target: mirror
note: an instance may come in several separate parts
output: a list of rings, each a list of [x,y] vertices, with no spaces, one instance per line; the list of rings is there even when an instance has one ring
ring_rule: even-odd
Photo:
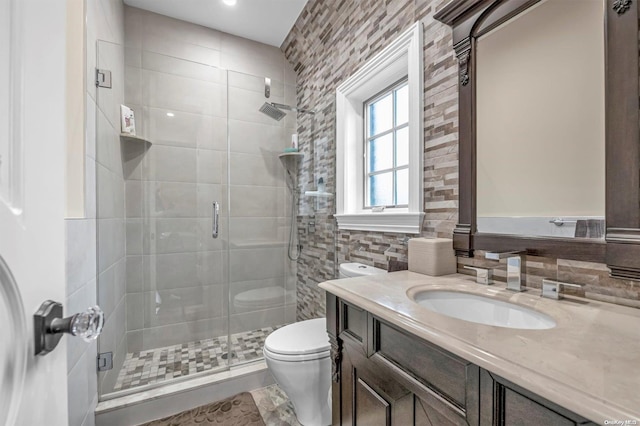
[[[476,68],[477,230],[482,233],[573,238],[603,238],[605,229],[605,47],[603,0],[543,0],[477,39],[476,50]]]

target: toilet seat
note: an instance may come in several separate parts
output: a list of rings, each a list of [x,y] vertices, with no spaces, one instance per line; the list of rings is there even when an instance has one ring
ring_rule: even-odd
[[[328,335],[326,331],[326,318],[317,319],[304,321],[288,325],[277,330],[270,334],[265,340],[264,349],[265,356],[278,360],[295,362],[321,359],[329,356],[330,350]]]
[[[320,352],[308,354],[281,354],[274,352],[269,351],[265,346],[263,352],[265,357],[274,360],[286,362],[295,362],[314,361],[319,360],[330,357],[330,351],[328,350]]]

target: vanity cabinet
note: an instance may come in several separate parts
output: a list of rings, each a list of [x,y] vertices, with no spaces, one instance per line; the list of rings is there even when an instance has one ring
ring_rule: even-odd
[[[587,420],[430,343],[408,333],[358,307],[327,293],[327,324],[331,345],[333,365],[332,369],[333,425],[399,426],[488,425],[573,425],[594,424]]]

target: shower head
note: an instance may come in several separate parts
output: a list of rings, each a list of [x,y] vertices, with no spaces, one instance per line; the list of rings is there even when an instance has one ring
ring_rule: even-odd
[[[297,108],[288,105],[271,102],[272,103],[265,102],[259,110],[259,111],[276,120],[279,121],[287,114],[282,110],[306,114],[315,114],[315,111]]]
[[[260,108],[259,111],[263,113],[273,119],[277,121],[279,121],[287,115],[276,106],[274,104],[265,102]]]

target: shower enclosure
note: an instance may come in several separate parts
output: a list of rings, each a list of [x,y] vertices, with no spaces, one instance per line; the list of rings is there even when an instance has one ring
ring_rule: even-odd
[[[140,49],[132,49],[101,41],[97,45],[98,69],[111,74],[111,86],[96,89],[96,175],[98,235],[98,302],[105,312],[106,322],[99,343],[99,392],[102,400],[221,370],[262,359],[262,342],[273,329],[296,320],[296,263],[287,256],[292,197],[279,156],[290,143],[291,135],[296,132],[296,113],[289,113],[279,122],[258,111],[265,101],[264,78],[271,78],[271,101],[295,106],[295,82],[226,70]],[[120,134],[120,104],[134,109],[136,136]]]

